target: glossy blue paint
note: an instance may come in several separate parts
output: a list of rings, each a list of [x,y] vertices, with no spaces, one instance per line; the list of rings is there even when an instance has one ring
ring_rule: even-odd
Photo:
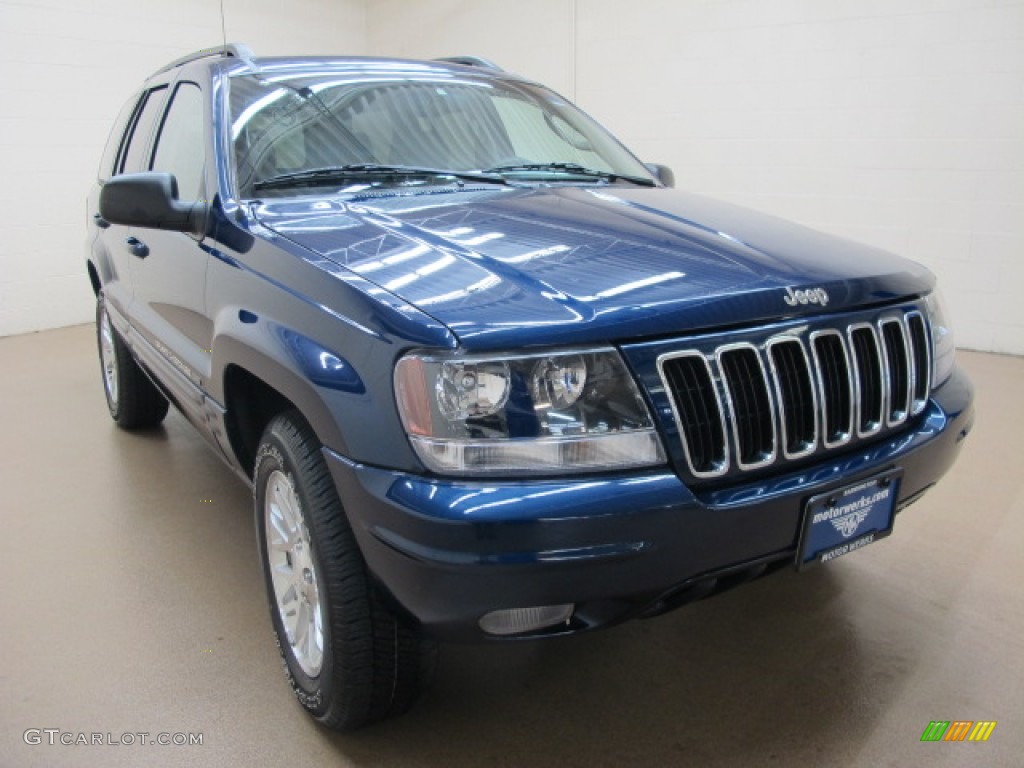
[[[822,309],[813,305],[793,308],[784,303],[785,287],[822,287],[830,294],[827,312],[927,293],[935,279],[920,265],[873,248],[823,234],[775,218],[675,190],[604,185],[461,189],[453,185],[426,196],[402,194],[365,196],[359,194],[262,202],[254,211],[261,223],[428,313],[450,327],[466,349],[507,348],[639,338],[802,316]]]
[[[364,394],[367,390],[355,370],[348,361],[309,338],[291,329],[275,326],[272,330],[279,335],[284,346],[291,354],[293,362],[310,381],[318,386],[359,395]]]
[[[591,518],[622,513],[622,501],[628,497],[630,508],[636,510],[693,502],[695,498],[681,484],[677,476],[671,472],[660,470],[653,473],[603,476],[597,475],[582,479],[506,482],[453,482],[435,478],[409,476],[393,477],[383,495],[393,503],[435,518],[474,523],[509,522],[546,519]]]
[[[801,499],[845,486],[895,466],[903,469],[899,506],[915,500],[951,467],[960,450],[962,437],[973,426],[973,391],[967,377],[959,370],[936,393],[923,420],[903,434],[841,454],[820,457],[812,466],[694,494],[674,473],[661,471],[560,480],[510,482],[445,480],[358,465],[331,451],[323,451],[373,572],[387,573],[393,595],[437,635],[456,640],[478,639],[475,621],[493,607],[574,602],[585,621],[572,631],[618,622],[692,583],[715,578],[725,566],[737,568],[777,561],[791,561],[795,554],[802,511]]]

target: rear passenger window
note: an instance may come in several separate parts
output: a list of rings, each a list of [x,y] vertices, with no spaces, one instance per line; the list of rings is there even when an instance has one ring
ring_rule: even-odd
[[[128,123],[134,115],[142,97],[137,92],[122,108],[110,132],[100,163],[98,177],[103,180],[109,178],[111,174],[116,173],[115,162],[123,145]]]
[[[153,125],[163,105],[167,89],[165,85],[148,91],[144,96],[144,100],[137,109],[123,143],[115,170],[115,174],[143,170],[146,148]]]
[[[203,124],[203,104],[202,93],[198,86],[184,81],[177,86],[160,130],[150,170],[170,172],[177,178],[179,197],[183,200],[191,200],[201,196],[205,154]]]

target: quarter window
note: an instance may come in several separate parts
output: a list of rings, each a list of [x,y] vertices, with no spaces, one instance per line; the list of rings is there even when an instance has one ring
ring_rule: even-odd
[[[166,93],[166,86],[161,86],[147,92],[136,111],[125,138],[116,167],[115,173],[129,172],[143,169],[143,160],[152,127],[163,105]]]
[[[111,173],[116,173],[116,162],[123,145],[128,126],[137,109],[142,97],[137,92],[122,108],[110,132],[102,157],[98,177],[104,180],[110,177]]]

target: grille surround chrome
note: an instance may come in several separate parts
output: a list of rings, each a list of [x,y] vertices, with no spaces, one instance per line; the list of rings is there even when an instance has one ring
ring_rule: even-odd
[[[857,438],[865,438],[873,436],[880,432],[884,426],[887,407],[888,375],[885,361],[883,357],[877,329],[872,323],[858,322],[847,327],[848,359],[855,388],[855,425]],[[878,418],[869,422],[871,426],[865,427],[864,401],[865,393],[862,386],[862,367],[856,351],[855,334],[862,330],[869,331],[874,347],[874,358],[880,372]]]
[[[852,403],[855,397],[853,378],[848,351],[842,333],[835,329],[825,329],[812,332],[810,336],[810,345],[815,365],[816,378],[818,385],[819,398],[822,402],[822,430],[821,441],[823,446],[827,450],[844,446],[852,440],[855,430],[855,408],[847,408],[846,429],[840,431],[840,439],[830,440],[827,433],[827,415],[825,411],[824,398],[821,394],[825,392],[824,367],[821,362],[816,340],[827,337],[835,337],[838,341],[843,357],[844,366],[846,371],[845,381],[847,393]]]
[[[738,342],[717,347],[715,354],[719,372],[723,373],[723,358],[731,353],[746,350],[752,351],[758,363],[764,385],[764,393],[768,401],[771,436],[771,449],[765,452],[764,458],[751,462],[743,461],[739,447],[741,442],[735,397],[726,375],[721,375],[727,408],[734,417],[729,421],[734,442],[736,465],[742,470],[747,471],[767,466],[775,462],[778,452],[778,421],[775,403],[772,397],[772,388],[769,384],[762,355],[754,344],[746,342]]]
[[[726,423],[720,388],[716,384],[716,380],[708,359],[702,352],[695,350],[685,350],[660,355],[657,361],[658,373],[668,392],[673,391],[664,368],[666,363],[683,358],[696,358],[702,360],[713,389],[715,408],[719,416],[720,429],[723,435],[728,434],[728,427]],[[726,474],[731,468],[730,451],[726,449],[723,453],[724,459],[716,464],[712,470],[697,469],[688,441],[684,436],[682,440],[683,450],[690,473],[697,479],[710,479]],[[681,437],[683,433],[683,420],[674,394],[669,399],[674,421],[679,426]]]
[[[705,481],[805,459],[895,431],[923,411],[929,398],[932,360],[931,335],[925,314],[916,305],[879,310],[842,319],[824,319],[818,327],[806,323],[786,328],[738,331],[731,337],[720,335],[694,339],[688,347],[661,353],[655,362],[680,440],[686,473],[696,480]],[[751,431],[764,441],[769,420],[771,425],[771,450],[757,461],[744,461],[735,395],[722,359],[737,350],[752,350],[758,364],[755,370],[748,351],[742,360],[733,360],[734,376],[737,364],[748,377],[739,383],[748,396],[743,405],[748,449]],[[699,357],[701,376],[707,375],[711,390],[701,402],[703,423],[683,413],[673,386],[674,360]],[[716,411],[722,437],[712,436],[706,425],[709,411]],[[878,419],[864,412],[865,385],[877,410]],[[793,417],[795,440],[787,432],[787,402],[798,410]],[[724,458],[713,465],[697,466],[694,457],[720,455]],[[750,405],[756,401],[768,403],[768,420],[763,413],[751,414]],[[763,386],[766,400],[750,399],[750,393]],[[787,344],[778,364],[774,350]],[[805,439],[811,422],[813,439]],[[859,338],[861,353],[857,352],[855,338]],[[706,440],[721,441],[709,447]]]
[[[913,395],[913,388],[910,380],[913,375],[913,366],[910,361],[910,350],[908,340],[908,331],[905,318],[897,318],[893,317],[882,319],[878,324],[879,331],[878,336],[882,344],[882,355],[886,362],[886,369],[888,380],[885,391],[888,402],[884,410],[887,427],[895,427],[904,423],[910,415]],[[891,401],[894,388],[893,373],[893,366],[889,353],[889,340],[886,334],[886,327],[894,327],[899,329],[901,347],[903,352],[905,362],[905,382],[906,394],[901,405]]]
[[[818,388],[814,386],[813,370],[806,348],[799,338],[789,335],[781,335],[770,338],[765,345],[765,355],[772,373],[776,401],[778,405],[778,420],[784,458],[792,460],[802,458],[814,453],[817,449],[820,432],[820,420]],[[790,437],[788,433],[784,392],[781,378],[782,374],[777,365],[773,353],[774,349],[783,345],[789,346],[798,345],[808,378],[811,383],[810,389],[812,401],[813,437],[804,448],[798,451],[790,451],[789,447]]]
[[[924,314],[920,311],[915,309],[908,312],[904,316],[904,320],[907,330],[907,336],[914,362],[912,366],[913,374],[911,381],[912,402],[911,409],[911,416],[915,416],[925,409],[931,388],[932,367],[934,363],[934,354],[931,348],[931,332]],[[924,366],[918,365],[918,348],[913,324],[914,320],[920,321],[921,329],[921,341],[924,348]],[[921,372],[917,369],[924,367],[924,379],[922,386],[918,386],[918,377]],[[924,393],[922,397],[916,396],[919,389]]]

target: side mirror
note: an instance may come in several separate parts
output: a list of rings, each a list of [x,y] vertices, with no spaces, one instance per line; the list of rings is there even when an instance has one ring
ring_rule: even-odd
[[[209,206],[205,201],[179,201],[177,183],[173,174],[162,172],[139,172],[120,175],[107,180],[102,187],[99,198],[99,213],[106,221],[122,225],[186,232],[199,235],[204,233]]]
[[[668,166],[652,163],[646,163],[645,166],[663,185],[670,188],[674,187],[675,182],[674,173]]]

